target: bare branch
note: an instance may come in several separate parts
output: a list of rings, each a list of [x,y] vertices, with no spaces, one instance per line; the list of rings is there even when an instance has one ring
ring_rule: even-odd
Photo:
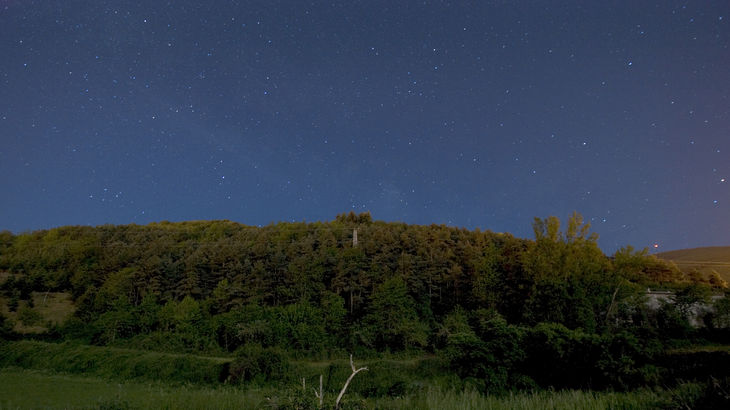
[[[320,393],[319,394],[319,405],[321,409],[323,405],[323,377],[324,376],[320,375],[319,382]]]
[[[315,397],[319,399],[319,407],[322,408],[323,404],[323,377],[321,374],[319,379],[320,383],[319,392],[314,388],[313,388],[315,395]]]
[[[354,376],[361,371],[369,369],[364,367],[357,369],[354,364],[352,354],[350,354],[350,363],[352,370],[352,374],[348,378],[337,398],[335,404],[335,408],[339,408],[340,402],[346,391],[346,390]]]

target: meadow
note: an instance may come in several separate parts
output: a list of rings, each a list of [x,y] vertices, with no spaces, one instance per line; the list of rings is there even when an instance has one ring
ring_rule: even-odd
[[[173,385],[156,382],[116,382],[102,378],[15,368],[2,368],[0,374],[0,408],[6,409],[23,408],[38,408],[59,409],[63,408],[134,409],[157,408],[194,409],[293,408],[297,401],[288,396],[312,396],[311,391],[303,393],[298,385],[279,390],[271,388],[228,386],[209,387],[191,384]],[[440,387],[428,386],[416,392],[400,397],[385,397],[369,400],[358,396],[349,397],[344,403],[344,408],[383,409],[541,409],[649,409],[672,402],[664,391],[641,390],[627,393],[572,391],[523,392],[494,396],[485,395],[471,390],[458,391]],[[306,401],[298,401],[302,406]]]

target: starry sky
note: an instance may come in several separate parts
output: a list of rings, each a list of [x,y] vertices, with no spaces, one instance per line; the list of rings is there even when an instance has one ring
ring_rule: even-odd
[[[600,236],[599,244],[607,253],[627,244],[664,250],[730,243],[730,1],[604,1],[392,1],[100,1],[0,0],[0,229],[20,232],[66,225],[145,224],[154,221],[228,219],[253,226],[277,221],[332,220],[337,213],[370,211],[374,219],[486,229],[532,238],[532,218],[554,215],[564,220],[575,210],[582,214]]]

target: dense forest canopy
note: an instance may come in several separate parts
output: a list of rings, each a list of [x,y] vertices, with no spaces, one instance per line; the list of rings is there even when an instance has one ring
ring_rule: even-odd
[[[163,222],[142,226],[71,226],[15,235],[8,232],[0,233],[0,269],[9,273],[1,288],[16,306],[35,292],[70,292],[76,308],[73,319],[53,330],[63,337],[95,343],[192,352],[224,352],[254,346],[307,353],[343,350],[363,352],[417,350],[440,353],[463,375],[504,383],[517,371],[539,382],[557,384],[561,377],[545,377],[547,369],[531,369],[524,358],[533,355],[550,355],[540,349],[552,348],[544,340],[568,339],[581,346],[602,346],[609,341],[636,350],[625,354],[638,362],[648,346],[624,335],[621,343],[613,339],[624,332],[648,331],[656,336],[670,332],[680,337],[690,331],[682,308],[707,299],[712,287],[700,278],[686,278],[674,267],[630,246],[606,257],[581,216],[575,213],[563,228],[558,218],[534,219],[535,239],[520,239],[506,233],[461,229],[439,225],[422,226],[373,221],[369,213],[339,215],[331,222],[272,224],[261,228],[227,221]],[[646,287],[672,287],[685,297],[655,313],[646,308]],[[560,353],[580,362],[584,352]],[[726,320],[721,314],[705,322],[710,325]],[[503,373],[492,374],[496,362]],[[569,379],[566,385],[585,381]]]

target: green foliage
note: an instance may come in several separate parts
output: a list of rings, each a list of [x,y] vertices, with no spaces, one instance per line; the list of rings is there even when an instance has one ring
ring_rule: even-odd
[[[345,308],[345,303],[343,297],[331,292],[326,292],[322,295],[320,303],[322,315],[320,319],[324,325],[324,330],[327,337],[329,339],[327,345],[336,346],[341,338],[347,334],[346,321],[347,311]]]
[[[215,316],[213,320],[213,325],[218,343],[228,351],[234,351],[239,347],[248,344],[258,344],[266,347],[273,346],[276,342],[275,334],[272,328],[269,324],[269,309],[255,305],[248,305],[244,307],[227,313]]]
[[[234,358],[230,365],[228,380],[235,383],[246,382],[255,382],[260,384],[267,381],[278,380],[285,378],[289,369],[289,365],[286,356],[276,349],[270,348],[263,348],[259,345],[252,344],[248,344],[236,350]]]
[[[614,268],[618,275],[632,282],[638,283],[647,286],[659,284],[665,285],[679,281],[683,278],[677,266],[659,259],[653,255],[649,255],[648,247],[641,250],[636,250],[631,246],[627,246],[620,249],[614,254],[613,261]]]
[[[524,359],[524,352],[521,347],[522,330],[510,325],[494,310],[479,310],[473,314],[472,322],[474,327],[470,325],[468,317],[462,309],[458,308],[444,319],[440,335],[445,338],[445,346],[441,353],[448,363],[450,368],[464,378],[470,378],[474,380],[474,384],[483,391],[498,392],[524,387],[530,384],[529,380],[516,373],[516,368]]]
[[[485,344],[477,335],[468,322],[468,318],[466,312],[460,308],[457,309],[445,317],[440,329],[439,335],[442,339],[443,349],[441,354],[447,361],[450,367],[462,377],[475,377],[479,376],[484,366],[489,364],[484,363],[487,353]]]
[[[64,227],[18,235],[0,234],[0,268],[11,272],[0,288],[10,308],[28,306],[37,291],[62,290],[72,293],[77,313],[70,321],[40,337],[74,340],[104,346],[129,347],[167,352],[225,354],[258,346],[265,352],[282,350],[294,357],[334,357],[348,351],[365,358],[383,354],[437,353],[448,369],[461,377],[464,384],[487,392],[539,385],[557,387],[594,386],[620,388],[639,383],[655,384],[659,371],[652,367],[652,340],[695,337],[700,334],[718,338],[728,321],[724,299],[715,302],[715,312],[705,321],[711,328],[700,332],[692,328],[687,318],[709,299],[710,286],[699,280],[681,282],[677,268],[627,246],[608,259],[599,249],[596,236],[576,212],[563,226],[558,218],[534,219],[535,240],[518,239],[510,235],[437,226],[421,226],[373,221],[369,214],[347,213],[325,223],[280,223],[256,228],[227,221],[162,223],[139,226]],[[655,309],[647,304],[646,287],[669,286],[676,291],[673,301]],[[373,392],[408,391],[406,379],[371,386]],[[240,374],[252,373],[256,366],[242,362]],[[18,320],[32,321],[27,312],[17,312]],[[353,246],[353,229],[357,229],[359,242]]]
[[[686,404],[692,408],[711,409],[727,409],[730,405],[730,377],[725,377],[719,379],[712,377],[705,384],[705,386],[696,397],[692,397],[691,403],[676,403],[679,404]]]
[[[693,282],[688,285],[681,288],[676,291],[674,296],[675,302],[674,304],[679,311],[687,318],[690,314],[692,308],[700,304],[709,304],[710,300],[711,290],[710,286],[702,283]]]
[[[16,312],[19,306],[19,294],[15,292],[14,292],[11,297],[8,303],[8,310],[11,312]]]
[[[426,346],[429,328],[419,318],[415,308],[415,302],[409,294],[405,283],[398,276],[385,281],[372,296],[369,314],[364,318],[361,330],[362,340],[366,345],[381,348],[403,349],[416,346],[421,347]]]
[[[322,342],[327,342],[327,335],[322,311],[306,302],[301,302],[280,307],[274,309],[273,316],[274,320],[270,322],[273,327],[280,345],[285,345],[296,350],[301,351],[315,352],[322,349]]]
[[[300,385],[292,383],[290,389],[229,386],[212,387],[191,385],[176,386],[163,383],[111,382],[95,377],[61,374],[15,369],[0,369],[0,406],[7,408],[96,408],[103,406],[116,407],[168,409],[259,409],[263,408],[280,409],[317,409],[310,383],[306,384],[308,392],[304,393]],[[698,392],[704,387],[700,385],[684,385],[672,392],[662,391],[642,390],[626,393],[579,391],[532,391],[502,396],[482,394],[472,390],[455,389],[449,386],[432,386],[428,385],[400,396],[383,396],[364,399],[356,395],[346,395],[343,408],[408,409],[450,410],[455,409],[540,409],[583,409],[587,410],[612,409],[638,409],[671,408],[673,395],[686,395],[685,391]],[[335,398],[329,395],[330,401],[325,401],[325,406],[330,405]]]
[[[142,299],[141,303],[135,307],[136,319],[137,324],[141,333],[148,333],[155,329],[159,324],[159,313],[161,309],[157,302],[155,295],[151,293],[147,293]]]
[[[228,363],[198,356],[175,354],[175,355],[124,349],[66,344],[57,344],[28,341],[6,342],[0,350],[0,367],[15,366],[31,369],[42,369],[79,374],[80,373],[118,380],[150,380],[177,383],[216,384],[228,377]]]
[[[727,348],[721,349],[705,349],[690,348],[686,349],[670,350],[661,353],[658,357],[657,363],[665,368],[665,379],[670,381],[680,378],[687,380],[706,381],[709,377],[722,378],[727,377],[727,370],[730,365],[730,352]]]
[[[661,352],[662,346],[657,340],[649,338],[640,338],[628,331],[621,331],[617,333],[610,333],[602,336],[600,342],[600,354],[595,365],[597,371],[594,387],[604,387],[608,386],[617,389],[628,390],[637,386],[645,386],[658,385],[661,380],[660,370],[654,365],[655,359]]]
[[[558,323],[541,323],[533,328],[528,329],[523,340],[523,345],[526,352],[527,358],[523,363],[523,372],[541,385],[562,388],[573,386],[589,387],[591,383],[592,367],[600,353],[599,339],[597,335],[585,333],[579,330],[571,330]]]
[[[711,320],[711,324],[714,328],[718,328],[722,329],[726,328],[730,328],[730,298],[726,297],[716,300],[713,304],[714,310],[714,314]]]
[[[127,409],[236,409],[261,408],[266,402],[264,396],[270,395],[271,391],[240,390],[236,388],[216,386],[176,385],[163,382],[133,382],[116,380],[111,382],[102,378],[68,374],[57,374],[41,371],[6,368],[0,370],[0,407],[11,409]]]
[[[104,311],[112,309],[115,302],[122,298],[129,300],[135,300],[134,287],[133,288],[135,268],[125,268],[108,276],[94,298],[94,311]]]
[[[43,317],[38,311],[33,308],[26,305],[19,308],[17,312],[17,320],[25,326],[32,326],[41,325],[43,321]]]
[[[120,296],[111,306],[111,309],[104,312],[94,321],[93,325],[97,332],[91,341],[95,344],[112,344],[118,339],[128,338],[137,333],[138,321],[132,311],[132,306],[124,296]]]
[[[659,394],[649,390],[641,390],[629,393],[600,392],[568,390],[556,391],[541,391],[537,390],[507,395],[484,395],[474,390],[467,389],[463,390],[446,387],[431,387],[417,393],[396,399],[386,398],[375,401],[373,408],[446,410],[457,409],[521,409],[525,410],[564,409],[598,410],[611,409],[656,409],[665,403],[664,398]]]
[[[652,321],[658,333],[667,339],[686,339],[695,332],[688,320],[686,313],[678,308],[675,304],[663,301],[658,310],[652,313]]]
[[[0,311],[0,342],[5,339],[7,339],[13,336],[12,327],[13,329],[13,323],[4,315]]]
[[[581,328],[590,332],[596,331],[599,325],[605,323],[605,313],[610,304],[612,288],[618,284],[619,280],[611,269],[609,261],[601,251],[597,244],[597,235],[589,233],[589,224],[585,224],[580,214],[574,213],[570,218],[565,232],[560,232],[560,221],[553,216],[543,220],[536,218],[534,224],[535,240],[522,255],[522,261],[526,272],[531,279],[530,290],[526,296],[523,313],[523,322],[532,325],[542,322],[552,322],[564,324],[570,328]]]
[[[366,212],[358,214],[356,214],[352,211],[348,212],[350,213],[345,214],[345,213],[337,215],[335,221],[342,223],[346,223],[367,224],[372,223],[372,217],[370,212]]]

